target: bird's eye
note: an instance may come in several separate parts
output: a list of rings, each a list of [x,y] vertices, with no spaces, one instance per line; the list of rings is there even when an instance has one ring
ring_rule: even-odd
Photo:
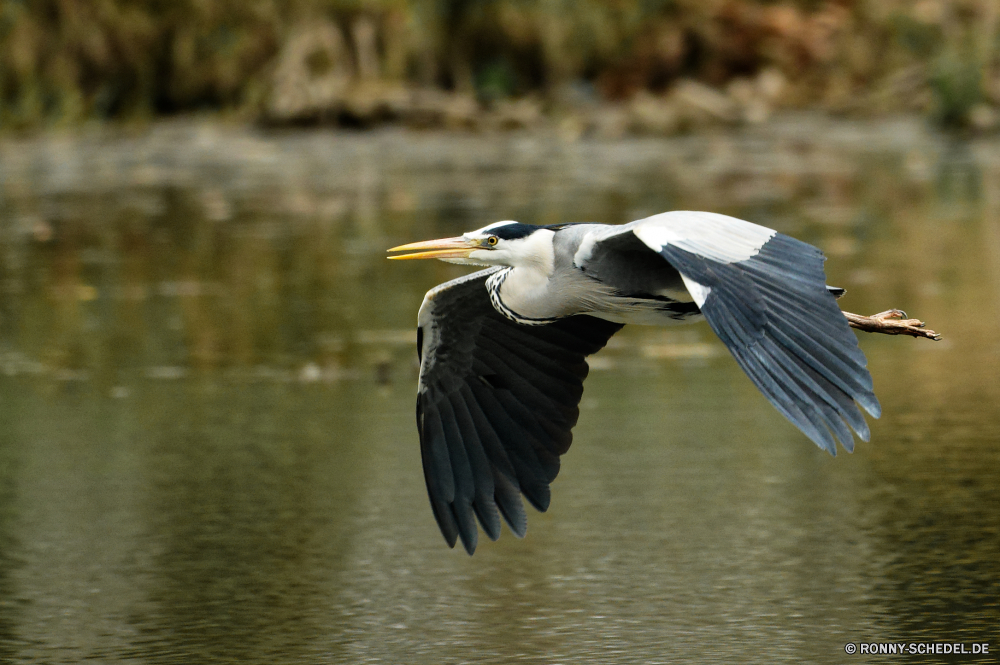
[[[498,241],[498,237],[494,236],[490,236],[487,238],[487,242],[490,246],[494,246],[497,245]]]

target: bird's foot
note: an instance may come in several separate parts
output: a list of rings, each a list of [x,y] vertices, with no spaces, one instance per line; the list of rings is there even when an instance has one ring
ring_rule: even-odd
[[[863,316],[847,312],[843,312],[851,327],[867,332],[895,335],[907,335],[915,337],[922,337],[938,341],[942,339],[941,335],[932,330],[927,329],[924,322],[917,319],[908,319],[904,310],[892,309],[869,316]]]

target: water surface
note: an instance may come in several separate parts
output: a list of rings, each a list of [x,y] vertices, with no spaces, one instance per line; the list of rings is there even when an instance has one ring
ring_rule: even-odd
[[[436,663],[883,662],[843,652],[846,642],[988,642],[1000,652],[1000,142],[960,143],[901,122],[867,126],[794,118],[768,128],[732,134],[609,143],[534,135],[263,133],[188,123],[160,125],[134,136],[100,134],[3,142],[0,154],[0,662],[341,662]],[[530,512],[528,537],[482,541],[474,558],[445,547],[426,502],[413,419],[415,314],[424,290],[468,270],[444,264],[394,264],[384,260],[385,247],[454,234],[509,217],[530,223],[623,222],[668,209],[707,209],[749,218],[818,245],[827,253],[829,282],[848,288],[842,307],[864,314],[898,306],[930,322],[946,341],[862,336],[884,415],[872,424],[872,442],[834,458],[815,448],[759,395],[706,326],[624,330],[593,360],[577,428],[546,514]],[[896,656],[891,662],[940,662],[941,656]]]

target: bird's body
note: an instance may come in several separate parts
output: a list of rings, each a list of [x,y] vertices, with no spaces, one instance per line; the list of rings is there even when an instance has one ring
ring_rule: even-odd
[[[502,269],[488,281],[487,287],[494,296],[494,307],[519,323],[547,322],[578,314],[588,314],[621,324],[667,325],[703,317],[685,287],[680,273],[661,258],[651,254],[644,244],[626,227],[579,223],[546,233],[537,230],[530,236],[543,260]]]
[[[870,433],[856,402],[876,418],[880,413],[865,360],[824,276],[822,255],[817,248],[749,222],[707,212],[670,212],[623,225],[578,224],[540,227],[501,221],[457,238],[406,245],[393,250],[431,250],[392,258],[434,258],[491,268],[448,282],[428,292],[418,314],[418,350],[421,360],[417,411],[425,478],[437,522],[451,546],[459,536],[469,553],[475,550],[477,530],[473,513],[491,538],[499,537],[499,512],[519,536],[527,526],[519,495],[523,494],[539,511],[548,508],[550,485],[570,444],[587,367],[585,357],[599,350],[623,324],[671,325],[705,318],[747,374],[777,409],[821,447],[835,454],[837,440],[848,450],[853,450],[852,428],[865,441]]]

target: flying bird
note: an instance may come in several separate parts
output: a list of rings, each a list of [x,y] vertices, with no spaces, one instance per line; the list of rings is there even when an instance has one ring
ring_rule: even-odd
[[[478,522],[490,540],[500,537],[501,515],[518,538],[525,534],[527,522],[521,496],[542,513],[550,506],[550,486],[570,445],[588,367],[586,357],[601,349],[624,324],[666,325],[705,320],[765,397],[815,444],[835,455],[838,441],[849,452],[854,448],[853,432],[866,442],[871,434],[859,406],[877,419],[881,413],[863,352],[835,300],[844,290],[827,286],[820,249],[757,224],[710,212],[672,211],[622,225],[578,224],[539,226],[503,220],[458,237],[394,246],[392,259],[435,259],[488,268],[442,284],[427,292],[418,314],[419,372],[417,418],[424,475],[434,516],[450,547],[459,539],[470,556],[477,546]]]

